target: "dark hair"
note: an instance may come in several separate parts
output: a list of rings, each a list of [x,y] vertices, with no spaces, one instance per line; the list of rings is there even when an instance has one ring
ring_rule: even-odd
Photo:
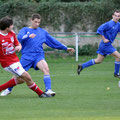
[[[0,23],[0,30],[4,30],[9,27],[11,26],[9,25],[13,25],[13,20],[12,19],[8,17],[3,17],[5,18],[1,18]]]
[[[120,10],[117,10],[117,9],[113,11],[113,16],[115,12],[118,13],[120,13]]]
[[[32,14],[31,19],[33,20],[37,18],[37,19],[41,19],[41,18],[40,14],[36,13],[34,14]]]

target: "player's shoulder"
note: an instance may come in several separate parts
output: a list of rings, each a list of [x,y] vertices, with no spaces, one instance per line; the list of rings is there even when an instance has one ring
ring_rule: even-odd
[[[120,25],[120,22],[117,23]]]
[[[46,32],[46,30],[40,27],[38,27],[39,30],[45,32]]]
[[[38,27],[40,33],[45,34],[49,33],[44,29],[39,27]]]
[[[30,27],[24,27],[19,30],[26,30]]]
[[[12,30],[8,33],[11,34],[16,34],[14,30]]]
[[[108,21],[102,24],[102,26],[109,27],[113,24],[113,21],[111,20],[109,21]]]
[[[108,25],[112,23],[114,21],[111,20],[106,22],[105,21],[104,25]]]

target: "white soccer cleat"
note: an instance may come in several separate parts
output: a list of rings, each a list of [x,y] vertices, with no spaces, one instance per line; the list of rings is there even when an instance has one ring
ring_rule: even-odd
[[[3,91],[2,91],[0,95],[1,96],[6,96],[10,94],[12,92],[7,89]]]
[[[48,89],[45,93],[49,95],[54,96],[57,94],[50,89]]]

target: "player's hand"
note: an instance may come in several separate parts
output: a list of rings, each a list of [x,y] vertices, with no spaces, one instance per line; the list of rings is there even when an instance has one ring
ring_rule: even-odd
[[[37,35],[33,33],[28,36],[31,38],[33,38]]]
[[[105,42],[103,43],[108,43],[110,41],[107,39],[102,40]]]
[[[73,48],[67,48],[67,51],[73,53],[75,52],[75,49]]]
[[[19,45],[15,47],[15,51],[18,52],[22,49],[22,47],[20,43]]]

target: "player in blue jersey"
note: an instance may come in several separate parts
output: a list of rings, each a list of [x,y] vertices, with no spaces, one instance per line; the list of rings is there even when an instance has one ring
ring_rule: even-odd
[[[97,33],[101,35],[102,39],[102,41],[100,43],[99,47],[97,51],[98,55],[96,59],[93,59],[89,61],[82,64],[79,64],[77,70],[78,75],[80,75],[80,73],[83,69],[93,65],[101,63],[104,59],[105,56],[109,54],[113,56],[113,58],[114,56],[116,60],[115,63],[115,67],[114,76],[120,78],[119,72],[120,62],[120,54],[112,45],[112,44],[114,41],[119,31],[120,33],[120,23],[118,22],[120,18],[120,12],[119,10],[115,10],[112,16],[112,20],[109,21],[103,24],[98,28]]]
[[[56,49],[65,50],[69,52],[73,52],[76,51],[72,48],[66,48],[68,47],[62,44],[54,38],[47,32],[43,29],[39,27],[41,19],[40,15],[38,14],[33,14],[31,18],[31,23],[30,27],[25,27],[21,29],[17,37],[22,46],[22,50],[21,51],[22,55],[20,61],[20,62],[25,70],[27,71],[31,68],[34,68],[36,70],[41,70],[44,74],[44,81],[46,94],[49,94],[53,96],[56,94],[51,88],[51,80],[50,76],[49,69],[47,62],[45,60],[44,55],[44,51],[42,46],[44,43],[50,47]],[[7,89],[1,93],[1,96],[5,96],[11,93],[12,89],[13,88],[9,88]],[[21,78],[21,83],[23,83],[24,82]]]

